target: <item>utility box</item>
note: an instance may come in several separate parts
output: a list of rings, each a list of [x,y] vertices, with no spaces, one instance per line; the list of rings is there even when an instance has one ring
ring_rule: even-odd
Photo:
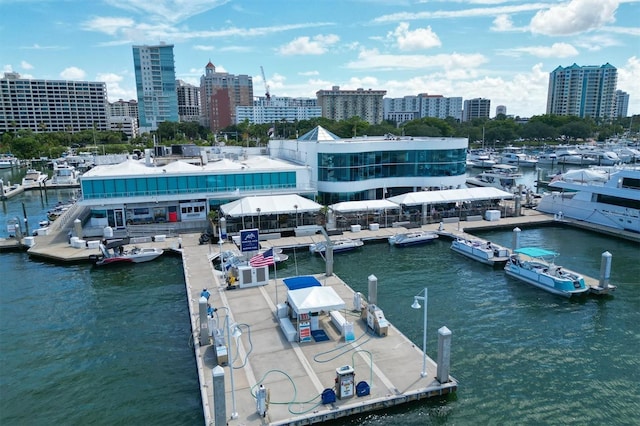
[[[376,332],[376,334],[382,337],[387,336],[389,324],[384,315],[383,311],[375,305],[369,304],[366,310],[366,316],[367,326]]]
[[[501,212],[498,210],[488,210],[486,211],[485,212],[485,220],[490,221],[496,221],[500,220],[501,216]]]
[[[343,399],[350,398],[354,396],[355,388],[355,374],[354,370],[351,366],[347,365],[336,369],[336,381],[337,399]]]

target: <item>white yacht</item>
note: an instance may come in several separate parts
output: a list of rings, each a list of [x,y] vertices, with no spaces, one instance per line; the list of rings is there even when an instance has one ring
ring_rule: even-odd
[[[528,155],[524,153],[512,152],[504,152],[500,158],[500,164],[514,165],[520,167],[535,167],[538,163],[538,159],[532,156]]]
[[[43,184],[48,179],[48,175],[40,171],[33,169],[28,169],[22,181],[22,186],[26,188],[36,186]]]
[[[473,149],[475,150],[470,150],[467,154],[467,167],[484,168],[490,168],[496,165],[496,162],[489,153],[483,150],[477,150]]]
[[[596,158],[592,156],[588,155],[582,154],[578,151],[574,149],[560,149],[555,152],[557,158],[557,162],[560,164],[574,165],[585,166],[597,164]]]
[[[10,154],[0,154],[0,169],[6,169],[16,167],[19,165],[19,160],[14,156]]]
[[[467,178],[466,181],[467,186],[478,187],[494,187],[509,192],[513,192],[521,182],[520,181],[523,175],[518,170],[516,166],[497,164],[489,170],[484,171],[476,176]]]
[[[65,162],[59,163],[54,161],[53,166],[53,175],[51,183],[57,185],[78,185],[78,173],[74,166],[72,166]]]
[[[640,233],[640,169],[619,169],[611,172],[606,182],[602,182],[602,175],[597,179],[584,179],[589,175],[585,173],[577,174],[579,178],[563,177],[549,184],[549,188],[555,192],[545,195],[541,198],[537,207],[539,211],[556,215],[560,218],[571,218],[601,225]]]

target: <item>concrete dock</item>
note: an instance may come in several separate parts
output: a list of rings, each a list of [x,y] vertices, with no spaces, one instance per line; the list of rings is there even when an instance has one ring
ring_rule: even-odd
[[[427,374],[422,378],[423,352],[391,324],[385,337],[376,335],[352,309],[353,291],[336,276],[316,276],[323,285],[332,287],[345,302],[347,308],[341,311],[348,321],[353,322],[356,340],[349,343],[344,342],[327,313],[320,315],[319,324],[329,337],[327,341],[302,343],[288,342],[276,319],[276,304],[285,302],[287,289],[282,280],[272,280],[265,286],[227,290],[221,272],[214,269],[210,259],[220,247],[199,245],[196,236],[189,236],[183,239],[183,258],[197,363],[200,377],[205,423],[213,425],[214,412],[222,407],[214,407],[212,370],[217,364],[214,347],[209,340],[200,342],[198,316],[200,292],[206,287],[211,293],[210,303],[217,309],[220,328],[228,312],[231,324],[241,324],[243,333],[236,344],[232,341],[228,364],[234,366],[234,390],[232,390],[229,367],[225,367],[226,414],[230,424],[310,424],[386,408],[416,400],[442,395],[456,391],[458,384],[451,376],[446,384],[436,381],[436,363],[427,357]],[[365,381],[370,385],[370,394],[362,397],[357,396],[323,405],[321,397],[324,390],[335,386],[336,368],[349,365],[355,369],[356,382]],[[269,391],[271,402],[265,419],[257,415],[255,395],[258,384],[263,384]],[[237,418],[231,419],[234,395]],[[224,243],[222,250],[232,248],[230,243]],[[430,352],[435,353],[435,343],[432,343]]]

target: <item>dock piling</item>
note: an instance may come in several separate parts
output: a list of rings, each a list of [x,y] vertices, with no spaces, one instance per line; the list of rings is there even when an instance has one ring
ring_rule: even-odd
[[[601,261],[600,275],[599,286],[604,289],[608,289],[611,269],[612,254],[609,251],[602,252]]]
[[[512,250],[514,251],[518,249],[520,245],[520,237],[521,229],[517,227],[513,229],[512,242]]]
[[[208,319],[207,315],[208,311],[208,302],[206,296],[199,297],[199,317],[200,327],[199,342],[200,346],[209,345],[209,338],[210,334],[208,324]]]
[[[212,370],[213,382],[213,388],[214,426],[227,426],[226,403],[225,376],[224,370],[220,365],[216,365]]]
[[[445,325],[438,330],[438,343],[437,366],[437,380],[441,383],[446,383],[450,381],[449,376],[451,352],[451,343],[452,333]]]

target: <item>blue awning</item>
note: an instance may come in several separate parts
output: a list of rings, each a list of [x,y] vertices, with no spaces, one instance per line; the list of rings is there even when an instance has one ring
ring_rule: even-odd
[[[559,255],[556,252],[540,248],[532,247],[523,247],[514,251],[517,253],[521,253],[525,255],[533,257],[554,256]]]
[[[321,284],[315,277],[311,276],[299,276],[293,277],[283,279],[283,281],[289,290],[293,290],[311,287],[317,286],[321,286]]]

